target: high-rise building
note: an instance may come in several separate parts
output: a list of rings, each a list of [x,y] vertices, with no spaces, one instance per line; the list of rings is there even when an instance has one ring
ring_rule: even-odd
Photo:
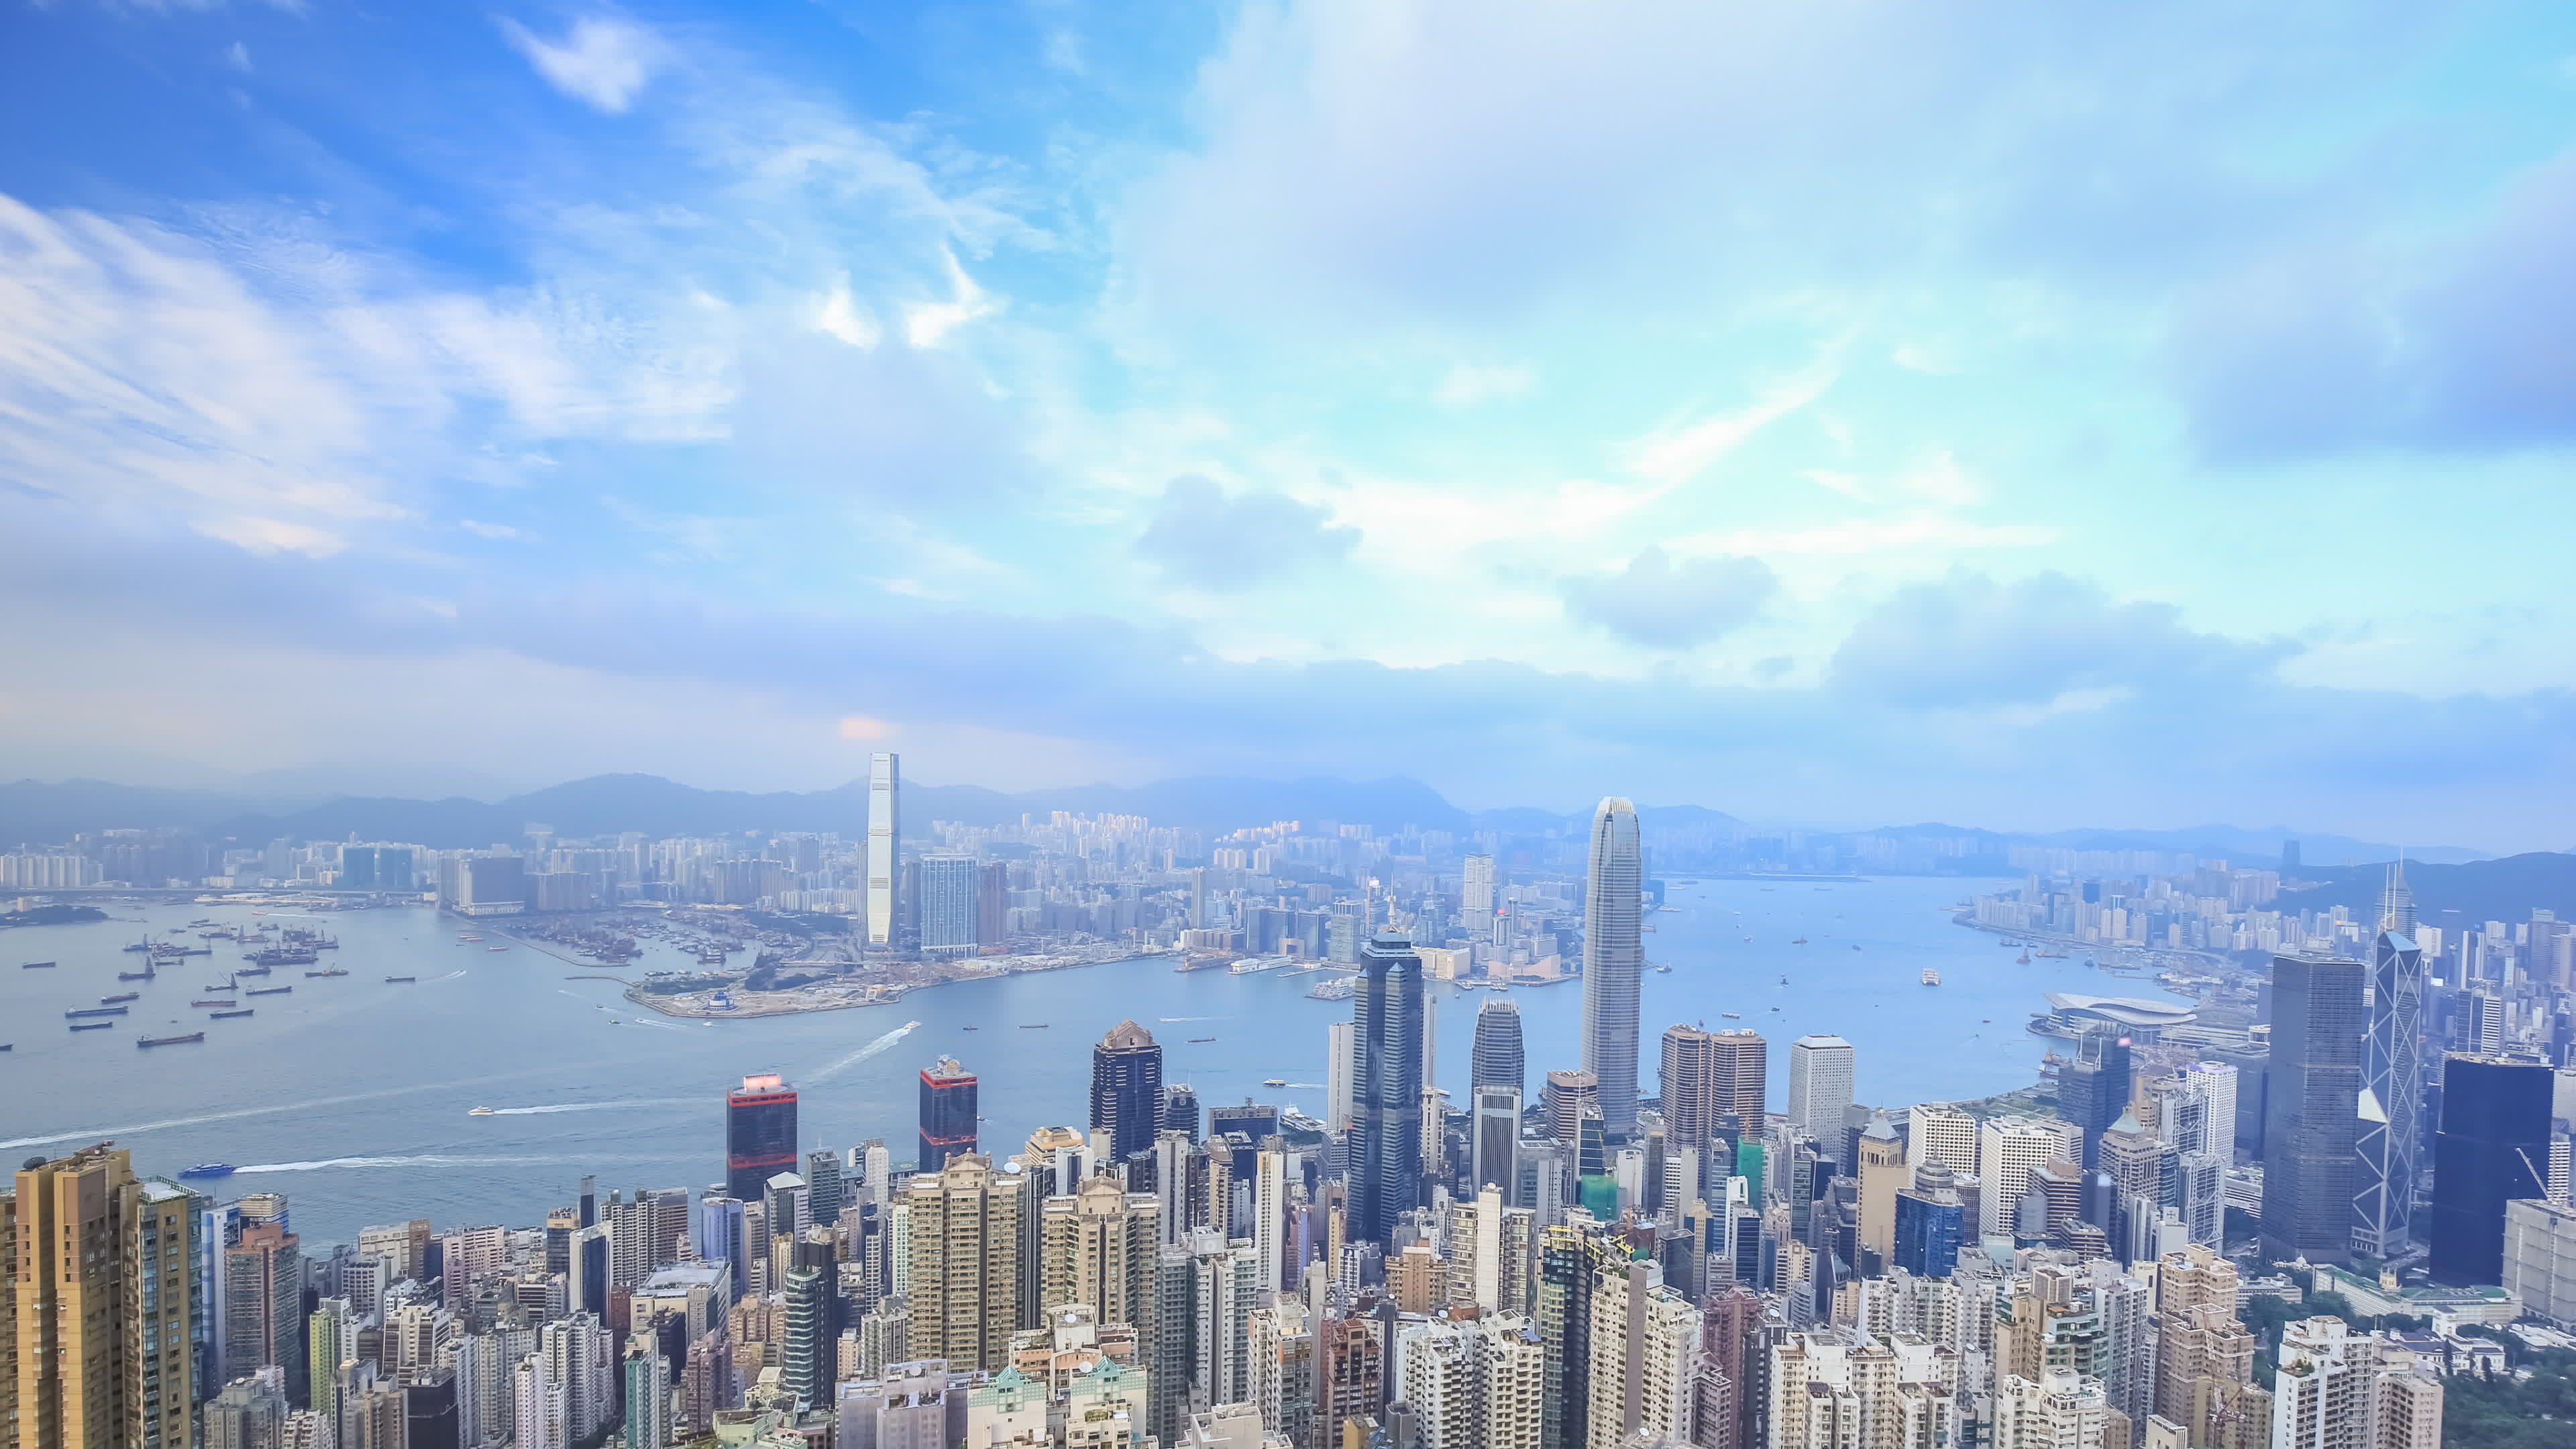
[[[879,751],[871,757],[866,853],[866,918],[869,945],[892,948],[900,944],[902,932],[899,917],[900,885],[899,754]]]
[[[2080,1165],[2089,1171],[2098,1167],[2099,1139],[2126,1109],[2133,1091],[2131,1039],[2117,1029],[2105,1026],[2084,1032],[2075,1041],[2075,1056],[2059,1072],[2059,1114],[2076,1126],[2081,1137]]]
[[[1024,1235],[1027,1205],[1025,1175],[1014,1168],[997,1169],[988,1157],[969,1152],[945,1159],[939,1168],[917,1172],[905,1182],[905,1205],[909,1210],[909,1351],[918,1358],[942,1357],[956,1367],[999,1371],[1008,1361],[1010,1335],[1022,1328]]]
[[[1739,1028],[1710,1032],[1697,1027],[1677,1024],[1664,1032],[1660,1086],[1667,1137],[1677,1147],[1702,1147],[1730,1118],[1739,1134],[1749,1129],[1758,1136],[1763,1115],[1766,1071],[1766,1044],[1760,1034]]]
[[[2545,1063],[2454,1053],[2443,1064],[2442,1114],[2434,1145],[2434,1179],[2430,1223],[2430,1273],[2437,1281],[2457,1285],[2496,1285],[2502,1281],[2507,1203],[2513,1199],[2546,1199],[2554,1073]]]
[[[1519,1145],[1523,1107],[1521,1091],[1514,1085],[1495,1085],[1476,1088],[1472,1095],[1470,1173],[1474,1186],[1499,1186],[1508,1201],[1517,1203],[1519,1176]]]
[[[1907,1144],[1909,1165],[1919,1167],[1928,1162],[1937,1162],[1957,1174],[1974,1174],[1978,1169],[1978,1119],[1950,1103],[1917,1103],[1909,1109]]]
[[[1592,824],[1586,890],[1582,1040],[1582,1066],[1597,1079],[1605,1132],[1624,1141],[1635,1129],[1643,963],[1642,930],[1642,850],[1637,818],[1630,800],[1610,796],[1599,804]]]
[[[1966,1244],[1966,1205],[1956,1187],[1956,1174],[1936,1159],[1912,1168],[1912,1182],[1896,1193],[1893,1209],[1893,1242],[1889,1266],[1921,1278],[1949,1278],[1954,1272],[1960,1248]]]
[[[2440,1381],[2417,1370],[2411,1351],[2386,1352],[2377,1338],[2353,1335],[2341,1318],[2316,1317],[2284,1325],[2273,1389],[2271,1449],[2340,1449],[2365,1444],[2375,1449],[2433,1449],[2439,1445],[2442,1404]]]
[[[1587,1069],[1552,1069],[1545,1075],[1541,1105],[1550,1135],[1556,1140],[1570,1147],[1578,1144],[1581,1122],[1587,1118],[1597,1119],[1601,1116],[1597,1078]]]
[[[760,1200],[769,1179],[781,1172],[793,1172],[797,1166],[798,1096],[776,1073],[744,1076],[739,1087],[728,1094],[726,1106],[726,1196],[745,1202]]]
[[[1854,1170],[1858,1191],[1857,1235],[1859,1248],[1876,1255],[1881,1265],[1893,1261],[1898,1194],[1912,1184],[1915,1175],[1906,1163],[1906,1146],[1884,1114],[1878,1114],[1859,1136]]]
[[[1977,1168],[1980,1196],[1977,1219],[1981,1235],[2012,1236],[2021,1198],[2030,1188],[2035,1174],[2054,1160],[2069,1159],[2081,1148],[2074,1126],[2060,1119],[2007,1116],[1986,1120],[1979,1125]]]
[[[1810,1034],[1792,1042],[1789,1053],[1787,1113],[1791,1130],[1815,1140],[1820,1155],[1839,1162],[1843,1161],[1848,1109],[1853,1105],[1855,1088],[1854,1047],[1840,1036]]]
[[[1471,1052],[1471,1090],[1492,1086],[1508,1086],[1516,1092],[1525,1091],[1526,1073],[1521,1019],[1516,1003],[1509,997],[1489,997],[1478,1009]]]
[[[35,1161],[16,1172],[11,1190],[0,1198],[0,1436],[27,1449],[190,1449],[195,1392],[191,1330],[191,1195],[173,1185],[136,1179],[127,1151],[100,1144],[52,1161]],[[282,1412],[286,1380],[280,1376],[278,1402]]]
[[[1383,1243],[1390,1239],[1400,1214],[1420,1204],[1423,1178],[1422,1138],[1424,991],[1421,963],[1407,939],[1392,933],[1380,933],[1362,950],[1361,984],[1354,1000],[1354,1026],[1360,1063],[1352,1127],[1349,1232],[1353,1240]]]
[[[1090,1126],[1111,1133],[1110,1160],[1122,1163],[1135,1153],[1149,1150],[1163,1123],[1162,1049],[1144,1028],[1131,1019],[1121,1021],[1094,1047]]]
[[[1354,1022],[1341,1021],[1328,1024],[1326,1071],[1326,1125],[1328,1131],[1337,1135],[1347,1130],[1352,1121],[1359,1065]],[[1197,1126],[1193,1122],[1191,1128],[1194,1140]]]
[[[918,1172],[935,1175],[951,1158],[976,1152],[978,1079],[952,1057],[943,1057],[920,1073],[919,1096],[919,1143]]]
[[[1140,1342],[1150,1342],[1155,1328],[1155,1268],[1161,1243],[1160,1216],[1155,1193],[1126,1193],[1114,1178],[1105,1175],[1088,1178],[1070,1193],[1045,1199],[1039,1210],[1039,1311],[1049,1313],[1071,1303],[1091,1306],[1096,1324],[1135,1328]]]
[[[920,950],[925,957],[941,959],[974,955],[978,945],[977,894],[980,871],[978,862],[969,856],[944,854],[924,856],[918,862],[920,874],[920,918],[917,924]]]
[[[2362,1252],[2383,1259],[2399,1256],[2407,1247],[2418,1169],[2424,1084],[2421,1052],[2423,972],[2421,953],[2412,938],[2414,910],[2400,864],[2391,867],[2372,950],[2369,1027],[2365,1044],[2358,1130],[2359,1186],[2354,1209],[2354,1246]]]
[[[672,1384],[668,1361],[659,1350],[659,1345],[650,1335],[638,1335],[628,1340],[623,1368],[624,1419],[621,1440],[626,1449],[660,1449],[673,1437]]]
[[[2102,1445],[2111,1412],[2101,1382],[2071,1369],[2046,1366],[2036,1381],[2017,1374],[2000,1375],[1993,1400],[1993,1443],[2027,1449]]]
[[[2278,955],[2272,965],[2272,1031],[2260,1238],[2265,1251],[2283,1260],[2304,1256],[2311,1262],[2346,1262],[2350,1258],[2357,1166],[2358,1102],[2362,1084],[2363,1045],[2368,1025],[2363,993],[2369,968],[2363,962],[2319,956]]]
[[[1544,1349],[1533,1322],[1524,1315],[1496,1315],[1470,1321],[1438,1320],[1404,1329],[1399,1338],[1399,1401],[1413,1410],[1419,1426],[1413,1442],[1421,1449],[1541,1449],[1541,1399],[1545,1376]]]
[[[1466,854],[1463,859],[1461,894],[1461,914],[1471,937],[1479,936],[1490,927],[1490,919],[1497,906],[1497,878],[1492,854],[1479,852]]]
[[[306,1317],[302,1303],[305,1270],[298,1237],[284,1223],[282,1198],[266,1195],[277,1202],[275,1213],[244,1211],[241,1232],[223,1251],[224,1357],[227,1372],[238,1376],[271,1365],[283,1371],[289,1404],[308,1403],[308,1362],[302,1337]]]
[[[1512,1207],[1502,1189],[1488,1185],[1470,1199],[1451,1204],[1446,1230],[1451,1256],[1447,1298],[1454,1305],[1473,1304],[1486,1314],[1525,1312],[1529,1309],[1535,1254],[1535,1216],[1529,1209]]]

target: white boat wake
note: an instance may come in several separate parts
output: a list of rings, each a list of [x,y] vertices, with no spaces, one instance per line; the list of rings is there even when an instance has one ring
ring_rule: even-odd
[[[871,1041],[844,1057],[807,1076],[805,1080],[810,1083],[823,1081],[890,1047],[921,1025],[919,1021],[911,1021]]]
[[[537,1115],[682,1105],[690,1105],[692,1099],[621,1099],[608,1101],[535,1105],[496,1108],[488,1115],[499,1116]]]
[[[308,1172],[341,1169],[431,1166],[481,1166],[549,1163],[558,1159],[535,1156],[456,1156],[431,1154],[400,1156],[356,1156],[307,1161],[247,1165],[236,1169],[236,1174]]]

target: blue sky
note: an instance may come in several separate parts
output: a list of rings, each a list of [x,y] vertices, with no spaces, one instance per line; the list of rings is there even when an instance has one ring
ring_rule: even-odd
[[[891,744],[918,778],[1017,786],[1190,773],[1417,775],[1464,803],[1576,806],[1609,792],[1828,824],[1941,818],[2011,828],[2233,820],[2503,849],[2569,845],[2576,360],[2576,11],[2552,3],[2068,6],[2029,0],[1581,5],[1385,0],[1156,9],[1087,3],[542,7],[53,3],[0,11],[0,663],[0,773],[195,782],[298,766],[392,787],[648,770],[708,785],[802,789],[845,781]]]

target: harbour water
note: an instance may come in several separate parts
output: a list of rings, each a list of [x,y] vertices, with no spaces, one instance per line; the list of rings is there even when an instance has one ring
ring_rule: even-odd
[[[899,1162],[913,1155],[919,1068],[948,1053],[979,1075],[984,1146],[1011,1152],[1038,1126],[1078,1121],[1087,1109],[1091,1045],[1122,1017],[1136,1017],[1165,1046],[1165,1080],[1193,1084],[1204,1104],[1276,1100],[1322,1116],[1326,1026],[1351,1006],[1305,999],[1313,975],[1174,971],[1168,957],[918,990],[891,1006],[707,1024],[667,1020],[632,1006],[604,970],[420,908],[330,914],[320,920],[343,944],[319,963],[350,974],[321,980],[281,966],[251,1018],[201,1023],[203,989],[240,963],[240,946],[167,931],[197,918],[252,924],[249,907],[113,906],[112,922],[0,931],[0,1118],[0,1152],[15,1160],[106,1137],[130,1148],[147,1174],[220,1159],[243,1169],[210,1191],[286,1190],[307,1242],[349,1242],[360,1225],[425,1215],[437,1224],[536,1223],[590,1172],[607,1187],[701,1185],[722,1176],[721,1095],[745,1072],[780,1071],[800,1090],[804,1145],[839,1147],[882,1136]],[[1787,1042],[1806,1032],[1836,1032],[1854,1042],[1862,1098],[1891,1103],[1988,1095],[2029,1083],[2044,1046],[2022,1028],[2050,989],[2155,997],[2152,987],[2088,971],[2081,958],[2021,964],[1990,935],[1954,926],[1946,911],[1974,882],[1893,878],[1839,883],[1711,881],[1677,887],[1651,920],[1644,997],[1641,1075],[1651,1091],[1662,1027],[1675,1021],[1755,1028],[1770,1038],[1772,1103],[1784,1096]],[[1517,990],[1533,1087],[1546,1068],[1578,1063],[1579,981]],[[1437,1079],[1462,1103],[1475,1015],[1490,993],[1438,986]],[[186,959],[148,983],[118,983],[142,958],[121,948],[149,932],[218,953]],[[141,997],[111,1031],[70,1033],[61,1013],[131,989]],[[653,944],[628,974],[690,964],[672,947]],[[200,1030],[205,1043],[138,1051],[137,1037]]]

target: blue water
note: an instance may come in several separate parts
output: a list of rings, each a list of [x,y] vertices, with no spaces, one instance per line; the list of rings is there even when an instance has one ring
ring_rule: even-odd
[[[419,909],[331,914],[348,977],[312,981],[290,967],[269,979],[294,993],[251,1000],[254,1019],[202,1023],[187,1004],[239,958],[230,942],[146,984],[114,981],[140,958],[118,949],[144,932],[201,917],[247,921],[247,907],[118,906],[116,922],[0,931],[0,1094],[0,1156],[15,1159],[105,1137],[133,1149],[140,1171],[163,1174],[208,1159],[244,1167],[214,1191],[286,1190],[307,1243],[350,1241],[359,1225],[423,1216],[439,1224],[534,1224],[594,1172],[603,1187],[701,1185],[721,1177],[721,1096],[745,1072],[779,1070],[802,1090],[802,1134],[808,1148],[882,1137],[903,1161],[917,1133],[917,1070],[946,1052],[980,1075],[985,1147],[1013,1151],[1038,1125],[1078,1123],[1087,1115],[1090,1045],[1122,1017],[1138,1018],[1166,1047],[1166,1080],[1194,1084],[1204,1104],[1281,1100],[1321,1117],[1326,1025],[1350,1007],[1303,998],[1312,976],[1173,973],[1168,961],[1149,960],[926,989],[892,1006],[701,1025],[640,1015],[595,968],[519,944],[504,953],[455,942],[461,923]],[[2021,1028],[2048,989],[2154,996],[2152,989],[2057,960],[2017,966],[1992,936],[1952,926],[1945,911],[1970,883],[1904,878],[1853,884],[1710,882],[1676,889],[1647,939],[1648,960],[1675,968],[1645,977],[1643,1076],[1652,1083],[1660,1029],[1674,1021],[1757,1028],[1772,1040],[1771,1098],[1783,1096],[1786,1044],[1800,1033],[1835,1031],[1855,1042],[1860,1095],[1884,1103],[1986,1095],[2030,1082],[2042,1045]],[[1546,1068],[1578,1062],[1579,984],[1519,989],[1532,1083]],[[1440,987],[1438,1078],[1462,1102],[1475,1012],[1489,993]],[[113,1031],[68,1033],[60,1012],[125,989],[144,993]],[[201,1028],[208,1042],[139,1052],[136,1037]],[[661,946],[638,970],[687,963]],[[19,961],[51,958],[58,970],[20,971]],[[1925,965],[1941,970],[1943,987],[1917,983]],[[386,974],[417,974],[417,985],[385,985]]]

